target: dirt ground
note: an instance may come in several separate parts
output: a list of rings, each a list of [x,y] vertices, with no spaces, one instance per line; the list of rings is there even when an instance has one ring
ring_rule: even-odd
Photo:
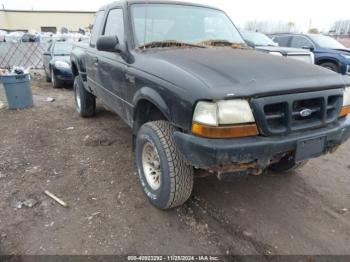
[[[129,128],[114,114],[99,106],[95,118],[82,120],[74,110],[72,89],[53,89],[42,80],[33,82],[35,105],[34,109],[18,111],[0,109],[0,254],[92,254],[96,255],[115,254],[254,254],[350,254],[350,142],[343,146],[337,153],[313,160],[300,171],[288,174],[268,174],[257,177],[252,176],[235,178],[232,182],[220,182],[214,177],[196,179],[192,198],[185,206],[165,212],[153,208],[143,195],[136,175]],[[64,208],[43,194],[47,189],[68,203],[69,208]],[[55,97],[55,102],[45,102],[47,97]]]
[[[350,39],[349,38],[347,39],[338,39],[342,44],[349,48],[350,48]]]

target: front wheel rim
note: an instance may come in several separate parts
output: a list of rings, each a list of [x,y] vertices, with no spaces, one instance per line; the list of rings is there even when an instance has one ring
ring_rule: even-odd
[[[161,169],[160,158],[157,150],[154,145],[149,142],[148,142],[143,146],[142,155],[142,164],[145,177],[149,186],[155,191],[160,189],[161,185],[161,179],[162,173]]]
[[[54,82],[56,82],[55,79],[54,72],[55,71],[51,70],[51,78],[52,84],[55,88],[56,83]]]
[[[75,94],[77,109],[79,113],[81,110],[81,100],[78,88],[76,86],[75,90]]]

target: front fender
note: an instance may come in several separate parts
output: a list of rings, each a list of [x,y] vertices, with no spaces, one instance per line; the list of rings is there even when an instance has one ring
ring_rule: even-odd
[[[320,55],[320,53],[315,59],[315,63],[318,64],[323,61],[325,60],[334,62],[335,63],[340,66],[341,66],[341,61],[339,59],[338,55],[332,54],[324,54]]]
[[[74,64],[78,72],[77,73],[82,76],[83,81],[86,81],[86,60],[85,62],[86,55],[85,50],[78,47],[77,47],[73,49],[70,58],[72,68]]]
[[[170,110],[166,102],[165,101],[157,91],[152,88],[148,87],[143,87],[136,92],[133,99],[133,105],[135,105],[134,110],[134,116],[135,114],[135,110],[137,110],[137,106],[138,102],[142,100],[146,100],[150,102],[156,106],[162,113],[167,119],[171,121],[171,115]]]

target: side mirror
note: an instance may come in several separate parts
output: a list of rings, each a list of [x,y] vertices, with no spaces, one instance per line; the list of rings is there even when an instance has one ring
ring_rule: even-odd
[[[302,49],[307,49],[311,51],[311,52],[314,51],[314,47],[312,46],[303,46]]]
[[[121,52],[121,51],[118,38],[117,36],[101,36],[97,41],[96,46],[97,50],[101,51],[112,52]]]
[[[249,47],[254,48],[255,48],[255,44],[251,41],[247,40],[245,40],[246,43]]]

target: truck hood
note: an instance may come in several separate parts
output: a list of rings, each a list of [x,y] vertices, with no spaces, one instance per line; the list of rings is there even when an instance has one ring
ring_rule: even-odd
[[[270,52],[279,52],[283,54],[283,55],[287,55],[292,53],[296,53],[301,54],[310,55],[311,52],[308,50],[303,49],[286,47],[274,46],[257,46],[255,47],[258,51],[259,50]]]
[[[65,62],[69,64],[70,64],[70,57],[71,56],[67,55],[62,56],[64,55],[60,56],[53,56],[52,60],[50,61],[53,63],[57,61],[60,61]]]
[[[335,49],[338,51],[344,52],[346,54],[350,54],[350,49],[348,48],[344,48],[346,49]]]
[[[350,80],[343,77],[329,70],[302,62],[286,59],[282,57],[278,57],[253,50],[246,50],[226,48],[182,49],[177,48],[175,49],[154,49],[139,53],[136,62],[135,67],[139,69],[171,83],[180,88],[191,88],[191,93],[195,92],[203,99],[221,99],[228,96],[244,97],[261,96],[286,93],[318,90],[343,87],[346,83],[350,86]]]
[[[324,53],[329,53],[338,55],[339,54],[349,55],[350,53],[350,49],[327,49],[323,48],[318,50],[315,52]]]

